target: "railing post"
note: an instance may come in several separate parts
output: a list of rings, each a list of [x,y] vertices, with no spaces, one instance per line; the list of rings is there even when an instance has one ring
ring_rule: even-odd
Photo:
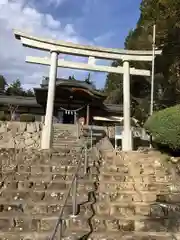
[[[76,132],[77,140],[79,139],[79,134],[80,136],[79,131],[79,125],[77,121],[76,124],[76,128],[77,134]]]
[[[84,152],[85,156],[84,154],[84,175],[88,174],[87,173],[88,166],[88,162],[87,149],[87,145],[85,145]]]
[[[73,212],[73,216],[76,216],[77,212],[77,175],[76,175],[74,180],[72,192],[72,207],[73,209],[72,208]]]
[[[61,219],[59,223],[59,238],[57,239],[62,240],[63,224],[63,220]]]
[[[91,148],[92,150],[93,141],[92,137],[93,139],[93,134],[92,125],[91,127],[90,133],[91,137],[90,135],[91,139]]]

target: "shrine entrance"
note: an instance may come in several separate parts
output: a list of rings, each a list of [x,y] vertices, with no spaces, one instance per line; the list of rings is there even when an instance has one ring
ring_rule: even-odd
[[[75,122],[74,123],[75,119],[75,115],[73,111],[64,111],[63,114],[63,123],[66,124],[74,124]]]
[[[151,76],[151,72],[147,70],[132,68],[130,66],[130,62],[135,61],[152,62],[152,61],[156,55],[160,55],[162,51],[156,50],[154,55],[153,51],[140,51],[132,50],[116,49],[82,45],[64,42],[65,41],[57,41],[35,37],[19,31],[15,30],[14,33],[16,38],[22,42],[23,46],[38,49],[43,51],[47,51],[50,53],[50,57],[43,58],[31,56],[26,58],[26,61],[30,63],[50,66],[49,77],[48,92],[46,110],[45,121],[42,132],[41,145],[41,149],[50,149],[51,147],[52,123],[54,107],[55,88],[57,75],[57,69],[58,67],[82,70],[100,72],[123,74],[123,111],[124,123],[122,135],[122,147],[123,151],[132,151],[133,148],[132,143],[132,129],[130,119],[131,119],[130,98],[130,75],[147,76]],[[58,54],[64,54],[83,57],[87,57],[87,63],[81,62],[67,61],[63,59],[58,59]],[[97,65],[95,61],[99,59],[110,60],[121,60],[123,64],[122,66],[115,66]],[[66,121],[71,121],[73,117],[66,116]]]

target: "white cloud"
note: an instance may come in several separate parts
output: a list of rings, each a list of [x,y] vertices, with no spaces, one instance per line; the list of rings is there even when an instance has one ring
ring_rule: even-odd
[[[41,80],[43,76],[48,74],[48,67],[32,65],[25,63],[25,57],[29,55],[42,56],[47,55],[47,53],[41,53],[40,51],[34,50],[28,48],[24,48],[19,41],[15,39],[12,30],[14,28],[39,36],[51,38],[55,38],[69,41],[77,43],[82,43],[86,42],[76,34],[72,24],[68,23],[63,29],[61,26],[61,22],[53,17],[50,13],[46,14],[41,13],[36,9],[34,5],[26,5],[24,0],[12,1],[4,0],[0,0],[0,74],[4,74],[8,81],[12,81],[18,78],[21,80],[26,87],[30,87],[39,86]],[[65,73],[62,69],[58,71],[61,74],[66,75],[66,73],[71,73],[70,70]],[[56,0],[57,1],[47,0],[50,2],[59,4],[63,2]]]
[[[113,37],[115,33],[112,31],[108,31],[110,32],[107,32],[94,38],[94,42],[99,45],[105,45],[110,42],[108,41]]]

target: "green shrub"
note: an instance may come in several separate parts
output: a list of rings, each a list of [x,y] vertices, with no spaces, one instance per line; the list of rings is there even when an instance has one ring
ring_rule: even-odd
[[[172,149],[176,150],[180,149],[180,105],[176,105],[176,106],[168,108],[165,109],[158,112],[156,112],[150,117],[149,117],[144,126],[147,131],[152,135],[155,142],[162,145],[167,146]]]
[[[0,111],[0,121],[10,121],[10,115],[9,114],[5,114],[4,111]]]
[[[35,116],[31,114],[21,114],[20,117],[20,122],[34,122],[35,120]]]
[[[4,111],[0,111],[0,121],[4,121],[5,116]]]

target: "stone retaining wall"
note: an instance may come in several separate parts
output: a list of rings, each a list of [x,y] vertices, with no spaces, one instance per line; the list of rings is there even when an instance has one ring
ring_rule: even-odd
[[[0,148],[40,148],[40,140],[41,136],[42,124],[39,122],[28,123],[22,122],[0,122]]]

